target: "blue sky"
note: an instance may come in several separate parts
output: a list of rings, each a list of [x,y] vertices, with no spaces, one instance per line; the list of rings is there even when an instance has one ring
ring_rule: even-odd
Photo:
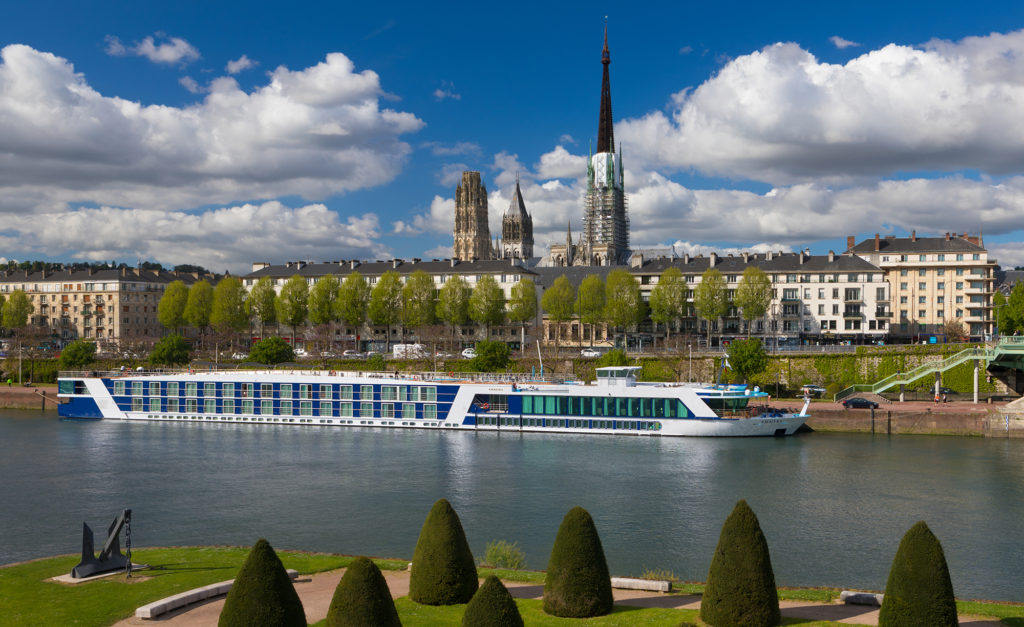
[[[615,136],[623,148],[634,248],[675,245],[679,251],[844,250],[846,235],[979,232],[1004,266],[1024,264],[1019,227],[1024,211],[1024,6],[1017,3],[666,3],[636,7],[620,3],[472,4],[369,3],[284,6],[267,3],[41,2],[5,7],[0,37],[0,257],[19,259],[159,261],[166,264],[199,263],[217,271],[244,272],[252,261],[445,256],[450,253],[454,186],[461,169],[481,170],[489,191],[492,233],[496,232],[518,172],[540,247],[563,239],[566,222],[579,229],[584,158],[596,132],[603,22],[608,15]]]

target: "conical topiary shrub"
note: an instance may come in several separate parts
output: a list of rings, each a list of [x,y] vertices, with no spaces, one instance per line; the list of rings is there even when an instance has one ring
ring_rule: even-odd
[[[918,521],[904,536],[898,548],[889,574],[883,602],[879,616],[879,626],[935,627],[954,626],[958,624],[957,611],[952,584],[941,544],[924,521]]]
[[[362,627],[368,625],[384,627],[400,627],[401,623],[385,579],[378,567],[366,557],[357,557],[348,567],[336,589],[329,608],[326,621],[327,627]]]
[[[740,500],[724,523],[710,567],[700,610],[700,618],[708,624],[717,627],[740,625],[753,627],[778,625],[781,620],[778,597],[767,543],[754,513],[744,499]]]
[[[432,605],[447,605],[467,603],[476,591],[479,585],[475,563],[458,516],[447,500],[442,498],[435,503],[424,522],[414,553],[409,592],[409,598],[418,603]]]
[[[490,575],[469,602],[463,615],[462,627],[523,627],[524,623],[514,599],[499,579],[495,575]]]
[[[565,516],[558,531],[547,568],[543,598],[543,608],[546,613],[559,617],[580,618],[599,616],[610,613],[613,608],[613,599],[609,572],[600,539],[593,521],[588,512],[580,507],[574,507]]]
[[[259,539],[252,549],[237,575],[225,601],[218,623],[220,627],[249,627],[253,625],[270,626],[306,626],[306,619],[302,604],[279,558],[265,539]]]

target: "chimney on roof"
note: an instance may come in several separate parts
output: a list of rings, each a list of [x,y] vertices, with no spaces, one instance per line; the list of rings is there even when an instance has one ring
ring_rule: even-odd
[[[834,251],[830,250],[829,249],[828,258],[829,263],[833,263],[835,259],[835,255]]]
[[[916,242],[917,240],[916,233],[916,229],[914,230],[912,230],[911,236],[911,240],[912,242]]]
[[[450,260],[450,265],[453,269],[456,265],[457,261],[455,257],[452,257]]]
[[[690,260],[690,256],[688,252],[686,252],[685,254],[684,252],[683,258],[684,264],[688,264]]]
[[[711,252],[710,254],[709,252],[709,268],[713,268],[716,264],[717,260],[717,255],[715,252]]]
[[[847,238],[847,250],[852,250],[855,245],[855,236],[851,235],[850,234]]]
[[[121,267],[121,271],[120,273],[122,277],[126,277],[127,275],[127,268],[123,266]]]
[[[798,262],[801,266],[804,262],[804,251],[800,250],[802,251],[798,251],[798,258],[799,260]]]
[[[88,267],[88,275],[91,276],[94,274],[94,269],[91,265],[89,266]]]
[[[981,245],[981,241],[979,236],[968,236],[967,238],[968,242],[979,246]]]
[[[632,268],[642,268],[644,261],[642,253],[637,252],[632,255],[630,260],[630,264]]]
[[[876,252],[880,250],[880,238],[879,233],[876,233],[874,239],[874,249]]]
[[[392,266],[393,268],[397,268],[400,263],[401,262],[397,259],[392,259]]]
[[[769,250],[766,254],[766,259],[767,261],[771,261],[773,259],[774,255],[773,251]]]
[[[354,259],[349,262],[350,268],[351,269],[355,269],[359,264],[359,262],[355,259]]]
[[[744,263],[748,263],[749,259],[749,253],[747,252],[743,252],[742,255]]]
[[[951,237],[951,233],[947,232],[945,234],[945,239],[946,241],[950,241]]]
[[[266,262],[254,262],[252,265],[252,272],[256,272],[256,271],[270,267],[270,263]]]

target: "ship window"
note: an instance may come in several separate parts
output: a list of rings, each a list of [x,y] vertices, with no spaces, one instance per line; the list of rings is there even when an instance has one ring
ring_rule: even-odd
[[[324,401],[320,403],[319,412],[320,416],[332,416],[332,403]]]
[[[279,398],[293,398],[293,388],[292,384],[280,384],[279,389]]]
[[[398,389],[398,396],[397,400],[404,401],[408,400],[408,386],[400,386]]]
[[[544,413],[549,415],[553,415],[557,414],[557,408],[556,404],[557,398],[552,396],[544,396]]]
[[[235,391],[235,383],[222,383],[222,391],[221,393],[222,397],[234,397]]]
[[[299,384],[299,399],[311,399],[311,384]],[[303,414],[306,415],[312,415],[310,414]]]
[[[293,402],[290,400],[284,400],[280,402],[280,407],[279,411],[280,415],[293,415]]]
[[[242,414],[254,414],[254,400],[242,400]]]
[[[394,418],[394,405],[390,403],[381,403],[381,418]]]
[[[114,395],[120,396],[125,394],[125,381],[114,381]]]
[[[333,387],[329,384],[321,384],[319,387],[319,397],[322,399],[333,399]]]
[[[197,399],[193,398],[186,399],[185,413],[198,413],[198,404]]]
[[[175,412],[179,411],[179,398],[168,398],[167,403],[167,412]]]
[[[629,403],[629,407],[628,416],[634,416],[639,415],[640,409],[640,405],[641,399],[635,398],[628,399]]]
[[[436,405],[423,405],[423,418],[427,420],[435,420],[437,415],[437,409]]]
[[[423,400],[434,402],[437,400],[437,391],[436,387],[426,387],[426,398]]]
[[[385,400],[390,401],[396,400],[396,386],[381,386],[381,400]]]
[[[313,413],[312,408],[312,401],[300,401],[300,416],[312,416]],[[301,387],[305,384],[300,384],[300,394],[301,392]]]
[[[222,409],[222,413],[234,413],[235,409],[235,403],[234,399],[227,399],[222,401],[223,408]]]
[[[407,419],[416,419],[416,405],[413,403],[407,403],[402,406],[402,418]]]
[[[343,385],[339,387],[339,398],[346,400],[351,400],[353,397],[353,389],[351,385]]]
[[[149,387],[149,396],[160,396],[160,382],[150,382]]]
[[[339,406],[339,415],[342,417],[353,417],[353,403],[349,402],[342,402]],[[351,392],[351,386],[344,386],[349,388]]]
[[[161,402],[159,398],[152,398],[151,396],[149,403],[149,412],[161,412]]]
[[[267,399],[261,401],[261,408],[260,413],[264,415],[273,415],[273,400]]]
[[[195,397],[198,393],[198,386],[196,382],[187,382],[185,387],[186,391],[186,396]]]
[[[71,394],[75,393],[75,381],[71,380],[60,380],[58,386],[58,390],[60,394]]]
[[[626,416],[630,415],[628,411],[628,403],[626,398],[616,398],[616,416]]]
[[[653,399],[645,398],[641,400],[641,417],[648,417],[652,416],[652,411]]]
[[[360,404],[360,417],[373,417],[373,402],[364,402]]]
[[[142,396],[143,392],[143,382],[139,381],[132,382],[132,396]]]
[[[216,413],[216,398],[205,399],[205,406],[204,413],[212,414]]]
[[[273,384],[269,383],[261,383],[260,390],[261,398],[271,398],[273,395]]]
[[[360,392],[360,399],[365,400],[373,400],[373,385],[362,385]]]
[[[144,411],[144,401],[141,397],[137,397],[132,399],[132,411],[139,412]]]

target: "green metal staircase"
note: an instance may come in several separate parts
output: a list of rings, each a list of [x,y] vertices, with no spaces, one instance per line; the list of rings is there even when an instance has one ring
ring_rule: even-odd
[[[969,348],[938,361],[925,363],[907,372],[896,373],[872,384],[856,384],[840,391],[833,398],[837,402],[855,393],[869,393],[878,394],[895,386],[910,384],[920,378],[936,372],[943,372],[968,361],[977,360],[986,362],[986,366],[993,362],[1013,363],[1020,364],[1024,357],[1024,337],[1003,337],[998,343],[988,347]]]

